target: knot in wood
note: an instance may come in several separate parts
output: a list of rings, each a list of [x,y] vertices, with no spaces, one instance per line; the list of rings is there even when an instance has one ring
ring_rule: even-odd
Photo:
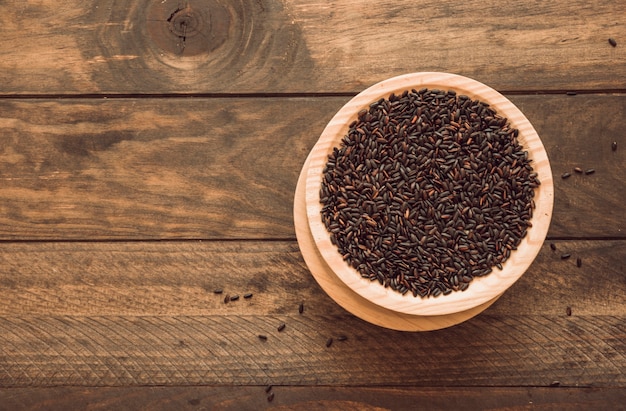
[[[192,37],[198,34],[202,29],[203,19],[191,8],[187,6],[187,7],[177,9],[171,14],[167,20],[170,31],[176,36],[183,38]]]
[[[219,0],[188,0],[182,5],[174,6],[170,3],[162,2],[157,2],[149,9],[146,22],[148,35],[154,43],[162,52],[179,57],[189,57],[209,54],[224,44],[228,38],[229,31],[232,21],[228,5]]]

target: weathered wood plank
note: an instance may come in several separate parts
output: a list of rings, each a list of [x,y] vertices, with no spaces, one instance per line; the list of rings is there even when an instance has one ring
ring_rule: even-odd
[[[293,237],[292,202],[296,181],[305,158],[327,119],[324,115],[340,105],[342,100],[320,101],[313,99],[236,99],[158,100],[89,100],[56,102],[2,101],[0,176],[3,185],[0,194],[0,237],[6,239],[29,238],[130,238]],[[289,120],[278,121],[280,112]]]
[[[293,238],[293,197],[298,176],[305,159],[326,124],[348,98],[329,97],[325,98],[226,98],[172,99],[0,100],[0,182],[0,240],[136,239]],[[549,235],[553,237],[624,237],[626,233],[621,211],[626,201],[625,141],[619,120],[626,114],[626,95],[592,95],[588,96],[511,96],[535,126],[547,149],[555,177],[555,210]],[[597,169],[594,175],[577,175],[562,181],[560,174],[577,166]],[[611,141],[618,141],[618,151],[611,151]]]
[[[609,313],[621,313],[626,307],[626,265],[626,241],[553,241],[558,250],[552,251],[547,242],[529,269],[490,309],[495,312],[511,315],[538,314],[565,315],[568,306],[573,315],[612,315]],[[573,256],[567,260],[561,260],[561,254],[569,253]],[[582,266],[577,268],[576,258],[581,258]]]
[[[0,94],[175,93],[356,92],[385,78],[414,71],[445,71],[470,76],[501,90],[623,89],[626,72],[626,30],[617,17],[626,14],[624,2],[608,1],[563,0],[548,2],[502,2],[494,0],[470,0],[452,5],[435,0],[417,2],[370,0],[356,4],[349,0],[318,4],[305,0],[265,0],[238,2],[188,0],[184,2],[139,0],[66,1],[61,5],[53,1],[25,2],[12,0],[0,4],[0,50],[4,51],[0,64]],[[615,48],[608,44],[607,37],[615,37],[619,43]]]
[[[416,388],[356,387],[273,387],[271,391],[274,395],[272,402],[268,403],[264,387],[253,386],[231,387],[131,387],[99,388],[58,387],[50,388],[22,388],[0,389],[0,410],[29,410],[64,411],[70,409],[108,410],[115,409],[120,411],[141,409],[158,410],[180,409],[254,411],[268,407],[279,410],[354,411],[410,410],[422,407],[429,410],[465,409],[470,410],[484,409],[495,410],[541,409],[578,410],[625,410],[626,392],[625,388],[499,387],[456,388],[451,387]]]
[[[236,385],[297,385],[484,386],[549,386],[555,379],[565,386],[626,387],[626,316],[503,316],[481,315],[472,320],[451,328],[425,333],[409,333],[395,332],[368,324],[348,315],[325,315],[312,309],[302,315],[280,316],[241,315],[173,316],[0,316],[0,386],[17,386]],[[337,341],[327,348],[326,339],[344,334],[349,338],[345,341]],[[287,328],[279,333],[276,328],[281,321],[287,322]],[[266,341],[258,339],[259,333],[268,336]]]
[[[302,301],[311,313],[341,316],[347,313],[324,293],[307,269],[295,241],[195,242],[167,242],[63,243],[3,243],[0,249],[0,316],[92,316],[96,315],[131,316],[151,315],[216,316],[292,316]],[[624,276],[626,256],[626,241],[571,241],[557,242],[558,251],[554,252],[546,244],[526,274],[492,306],[484,313],[499,316],[538,315],[564,317],[569,306],[573,316],[626,316],[626,280]],[[225,294],[241,296],[238,301],[223,304]],[[565,261],[560,258],[561,252],[569,252],[574,257]],[[575,261],[578,256],[582,258],[582,267],[578,268]],[[215,289],[223,289],[224,295],[213,294]],[[244,299],[243,294],[254,293],[252,298]]]

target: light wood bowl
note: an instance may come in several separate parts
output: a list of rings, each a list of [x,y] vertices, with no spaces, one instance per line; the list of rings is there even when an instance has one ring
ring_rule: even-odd
[[[306,213],[310,234],[322,260],[347,287],[366,300],[387,310],[404,314],[420,316],[439,316],[467,311],[493,301],[519,279],[531,264],[538,253],[546,237],[552,213],[554,192],[551,169],[545,149],[538,135],[531,124],[519,109],[497,91],[473,79],[448,73],[423,72],[408,74],[385,80],[370,87],[357,95],[341,108],[328,124],[307,159],[308,167],[306,171],[305,192]],[[335,246],[331,243],[329,234],[321,219],[321,205],[319,196],[324,168],[328,158],[334,147],[339,147],[341,140],[347,133],[351,122],[357,118],[357,113],[382,97],[387,98],[392,92],[398,94],[406,90],[422,88],[452,90],[488,104],[500,114],[508,119],[511,126],[519,130],[518,142],[528,151],[534,169],[541,183],[535,194],[534,200],[536,205],[528,233],[500,270],[496,268],[487,276],[474,278],[465,292],[456,291],[444,296],[424,298],[414,297],[410,292],[404,295],[362,277],[355,269],[345,262]]]

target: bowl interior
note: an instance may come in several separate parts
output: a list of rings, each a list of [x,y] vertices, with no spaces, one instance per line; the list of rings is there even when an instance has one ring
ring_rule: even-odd
[[[310,154],[310,162],[306,182],[306,203],[309,228],[320,255],[341,281],[361,296],[382,307],[406,314],[421,315],[444,315],[471,309],[500,295],[516,281],[528,268],[541,248],[548,230],[553,208],[553,186],[552,175],[547,155],[539,137],[531,124],[516,106],[495,90],[473,79],[448,73],[423,72],[407,74],[382,81],[361,92],[342,107],[328,124]],[[474,278],[467,290],[454,292],[444,296],[424,298],[414,297],[410,292],[405,295],[363,277],[344,260],[330,240],[330,236],[321,218],[322,205],[319,197],[324,167],[334,147],[339,147],[342,139],[347,133],[351,122],[357,119],[359,110],[368,109],[370,104],[393,93],[399,94],[406,90],[422,88],[452,90],[488,104],[500,115],[507,118],[511,126],[519,130],[518,141],[528,153],[541,184],[535,191],[535,209],[531,220],[532,226],[517,248],[504,263],[502,270],[495,269],[487,276]]]

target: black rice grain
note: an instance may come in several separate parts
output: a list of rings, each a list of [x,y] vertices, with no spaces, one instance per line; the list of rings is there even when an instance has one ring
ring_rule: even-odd
[[[563,179],[569,178],[572,175],[570,174],[572,173],[566,172],[562,174],[561,177]]]
[[[278,327],[277,329],[280,333],[282,331],[286,328],[286,324],[285,323],[281,323]]]
[[[617,45],[617,44],[616,40],[612,38],[608,38],[608,40],[609,44],[613,47],[616,47]]]
[[[243,295],[244,300],[245,299],[248,299],[252,298],[253,294],[251,293],[247,293]]]
[[[269,338],[266,335],[260,334],[259,333],[258,337],[260,340],[265,341]]]
[[[595,173],[595,169],[591,168],[586,170],[585,169],[585,174],[587,175]]]
[[[333,338],[328,338],[328,340],[326,342],[326,346],[327,348],[331,346],[333,342]]]
[[[230,297],[230,301],[237,301],[239,299],[239,295],[236,294]]]
[[[611,145],[612,151],[616,151],[617,149],[617,142],[615,141],[611,143],[613,144]]]
[[[487,104],[450,91],[424,89],[407,91],[380,99],[359,113],[338,147],[329,155],[324,169],[320,196],[322,220],[340,254],[361,276],[403,294],[410,293],[416,297],[435,297],[466,289],[473,278],[488,275],[495,266],[500,267],[527,234],[534,208],[533,196],[540,183],[527,152],[517,140],[519,131]]]
[[[572,310],[570,306],[567,306],[566,309],[566,314],[567,316],[571,316],[572,314]]]
[[[274,392],[272,392],[268,394],[267,399],[268,402],[272,402],[274,398]]]
[[[579,269],[582,265],[582,260],[579,256],[576,261],[576,264]]]
[[[557,248],[555,244],[554,243],[550,243],[550,247],[552,251],[556,251]]]
[[[571,256],[571,254],[570,253],[566,253],[561,255],[561,259],[565,260],[570,258]]]
[[[303,314],[304,310],[304,304],[302,303],[300,303],[298,309],[299,314]]]

